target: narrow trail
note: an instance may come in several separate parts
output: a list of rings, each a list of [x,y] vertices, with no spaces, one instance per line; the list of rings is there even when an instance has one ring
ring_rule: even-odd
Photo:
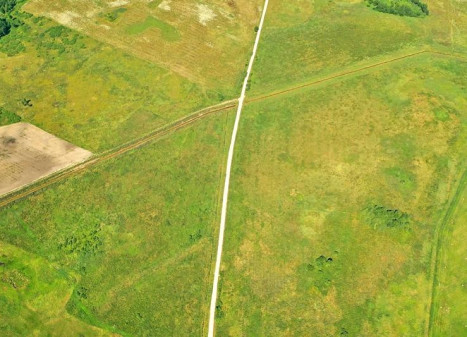
[[[249,62],[247,72],[243,84],[240,96],[238,102],[238,106],[229,149],[226,168],[224,190],[223,194],[221,215],[219,231],[219,235],[217,251],[215,267],[213,279],[213,283],[210,307],[208,337],[214,337],[215,332],[214,331],[216,308],[218,292],[218,286],[221,260],[222,256],[227,209],[231,171],[235,145],[241,114],[245,100],[245,96],[248,85],[249,78],[251,73],[259,43],[268,6],[270,0],[265,0],[261,17],[257,32],[252,54]]]
[[[326,77],[317,79],[313,81],[308,82],[288,88],[262,95],[250,98],[244,103],[247,104],[277,96],[281,95],[298,90],[304,88],[327,82],[332,80],[337,79],[368,70],[406,59],[418,56],[424,54],[429,54],[448,57],[453,58],[464,61],[467,61],[467,57],[458,54],[450,53],[443,52],[434,50],[420,50],[420,51],[412,53],[395,58],[390,59],[355,69],[337,73],[330,75]]]
[[[44,188],[82,172],[87,169],[100,163],[114,158],[145,145],[151,142],[175,131],[190,125],[197,121],[217,112],[234,108],[238,101],[235,99],[200,110],[194,113],[160,128],[138,139],[92,157],[85,161],[76,165],[41,179],[8,194],[0,197],[0,208],[4,207],[11,203],[28,196]]]
[[[429,310],[429,317],[425,331],[425,336],[433,337],[434,333],[434,327],[438,308],[436,304],[438,292],[439,274],[440,250],[442,246],[448,222],[451,220],[459,203],[462,194],[467,185],[467,170],[465,170],[460,178],[454,194],[444,215],[435,232],[434,244],[431,265],[431,273],[432,277],[430,305]]]
[[[374,68],[388,64],[405,59],[420,55],[422,54],[431,53],[429,50],[423,50],[416,52],[402,56],[366,66],[360,68],[339,73],[331,75],[327,77],[319,79],[296,86],[285,89],[249,99],[247,103],[263,100],[272,97],[284,94],[304,88],[312,86],[342,77],[361,72],[365,70]]]

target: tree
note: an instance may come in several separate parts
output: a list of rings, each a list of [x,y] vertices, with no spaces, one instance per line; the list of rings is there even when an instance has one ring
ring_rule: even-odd
[[[16,0],[0,0],[0,13],[7,15],[12,12],[16,5]]]
[[[9,34],[11,27],[10,23],[6,20],[2,18],[0,18],[0,38],[4,36]]]

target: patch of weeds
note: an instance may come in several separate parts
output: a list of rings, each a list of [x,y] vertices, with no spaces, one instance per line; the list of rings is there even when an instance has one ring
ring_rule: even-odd
[[[366,222],[370,224],[374,229],[395,228],[409,228],[412,222],[410,216],[406,213],[397,209],[393,209],[389,208],[379,205],[374,204],[365,208],[363,212]]]
[[[200,229],[199,228],[196,232],[189,235],[189,239],[190,243],[194,243],[198,241],[202,238],[202,233]]]
[[[81,41],[83,38],[80,34],[75,32],[68,28],[63,26],[54,26],[39,34],[38,38],[37,50],[43,55],[48,55],[52,53],[59,55],[73,50],[73,48],[84,48],[84,43]]]
[[[112,11],[104,14],[103,17],[107,20],[111,22],[113,22],[117,20],[121,15],[127,11],[127,9],[122,7],[123,8],[119,8],[115,9]]]
[[[454,114],[455,116],[456,112],[455,109],[453,109],[449,107],[443,105],[434,109],[434,113],[436,120],[443,122],[445,122],[451,119],[451,115]]]
[[[386,174],[388,182],[391,186],[394,186],[398,190],[402,192],[410,192],[414,190],[416,186],[416,175],[411,172],[398,167],[391,167],[393,168],[388,168],[384,170],[385,175]]]
[[[101,226],[97,224],[89,230],[79,233],[75,233],[65,238],[63,242],[59,244],[58,248],[67,254],[71,254],[76,253],[86,255],[95,255],[100,252],[103,241],[100,236]]]
[[[87,296],[89,289],[83,286],[79,286],[76,290],[76,294],[79,298],[86,299],[87,299],[88,295]]]
[[[332,281],[333,272],[335,271],[335,262],[333,257],[325,256],[326,255],[321,255],[313,260],[313,261],[306,264],[306,271],[312,278],[312,284],[318,288],[322,293],[326,293],[331,285]]]
[[[15,289],[21,289],[27,287],[30,281],[28,277],[16,269],[11,269],[13,270],[7,270],[2,273],[1,276],[0,280],[4,283],[8,284],[9,285]]]
[[[12,112],[0,107],[0,126],[5,125],[16,123],[21,121],[21,117],[16,114],[13,112]]]

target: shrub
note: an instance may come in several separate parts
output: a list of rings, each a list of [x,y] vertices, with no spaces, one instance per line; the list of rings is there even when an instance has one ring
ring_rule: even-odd
[[[10,24],[6,19],[0,18],[0,38],[9,34],[11,29],[11,25]]]
[[[380,12],[398,15],[403,16],[418,17],[422,17],[428,15],[429,11],[427,5],[419,0],[367,0],[368,5],[375,10]]]
[[[364,210],[367,222],[368,222],[375,228],[406,228],[411,225],[411,220],[408,214],[397,209],[390,209],[380,205],[371,205]]]

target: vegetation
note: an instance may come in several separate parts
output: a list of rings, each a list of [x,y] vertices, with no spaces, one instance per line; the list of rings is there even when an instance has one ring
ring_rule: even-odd
[[[173,335],[182,336],[201,335],[203,318],[207,311],[211,282],[210,261],[214,251],[218,218],[218,197],[221,178],[220,169],[225,157],[225,137],[227,129],[232,127],[232,118],[220,114],[211,116],[189,129],[181,130],[167,138],[100,165],[83,174],[51,187],[41,193],[0,210],[0,316],[0,336],[24,336],[35,330],[40,335],[68,335],[82,333],[87,336],[117,333],[124,336],[164,336]],[[61,323],[68,327],[69,331],[60,330]]]
[[[375,10],[380,12],[394,14],[402,16],[417,17],[425,16],[429,14],[429,11],[427,5],[419,0],[367,0],[368,4]]]
[[[241,123],[231,187],[229,222],[225,235],[222,283],[220,295],[223,315],[216,320],[218,335],[279,336],[307,336],[311,330],[314,336],[424,336],[428,317],[432,279],[430,271],[434,233],[448,202],[460,171],[466,163],[467,103],[457,99],[466,84],[467,63],[448,58],[422,55],[349,76],[248,104]],[[436,118],[435,111],[443,106],[452,107],[450,118],[443,121]]]
[[[467,334],[467,327],[464,322],[467,320],[467,309],[465,305],[466,295],[466,281],[467,273],[465,267],[465,259],[467,252],[467,248],[465,244],[467,237],[467,233],[465,230],[465,224],[467,220],[467,205],[465,201],[467,196],[466,183],[461,181],[457,202],[452,205],[452,213],[448,215],[445,227],[441,233],[442,237],[439,256],[439,264],[437,272],[437,277],[434,284],[435,288],[433,294],[432,331],[432,336],[462,336]]]
[[[464,205],[451,196],[467,163],[467,102],[465,98],[467,64],[454,55],[467,51],[465,5],[447,0],[430,3],[431,17],[423,21],[405,15],[427,16],[428,8],[416,0],[397,3],[372,0],[371,7],[397,11],[399,15],[382,15],[359,1],[295,0],[270,3],[237,140],[230,194],[216,316],[217,336],[393,336],[402,337],[423,336],[430,325],[434,336],[465,336],[466,304],[463,241]],[[0,336],[62,336],[199,336],[205,334],[217,237],[219,208],[226,151],[233,122],[231,113],[213,115],[189,128],[103,163],[0,210]],[[200,25],[196,14],[177,4],[169,11],[158,8],[162,1],[128,3],[124,8],[110,8],[102,1],[28,1],[24,13],[17,4],[10,17],[0,16],[11,28],[0,40],[0,98],[0,125],[25,120],[96,153],[112,148],[206,106],[237,96],[262,1],[209,1],[218,15],[215,27]],[[64,20],[70,11],[82,17],[76,21],[82,33],[59,25],[52,20]],[[314,85],[254,101],[250,99],[318,80]],[[438,275],[432,278],[433,252],[440,251]],[[446,51],[452,56],[427,53],[404,57],[423,50]],[[435,309],[428,315],[431,301]]]
[[[38,18],[19,12],[24,23],[0,40],[0,51],[10,56],[23,55],[24,57],[0,57],[4,66],[0,74],[2,105],[7,110],[16,112],[26,121],[34,124],[55,135],[94,152],[106,150],[136,138],[159,127],[197,110],[219,102],[219,92],[209,90],[167,70],[129,55],[44,18]]]
[[[410,219],[408,214],[397,209],[389,209],[383,206],[377,205],[372,205],[365,208],[365,213],[367,220],[374,229],[379,228],[407,228],[410,224]]]
[[[0,126],[10,124],[16,123],[21,121],[21,117],[14,113],[5,109],[0,107]]]
[[[110,12],[106,13],[104,16],[108,21],[113,22],[117,20],[121,15],[127,11],[127,9],[123,7],[122,7],[114,9]]]
[[[11,27],[11,26],[7,20],[3,18],[0,18],[0,37],[2,37],[8,35],[10,31]]]
[[[0,38],[1,38],[9,34],[12,29],[22,24],[21,21],[16,18],[14,14],[15,7],[17,6],[17,0],[0,0]]]
[[[449,4],[448,0],[443,0],[444,5],[432,5],[437,14],[428,20],[416,20],[412,18],[392,15],[383,15],[366,7],[364,2],[352,1],[338,1],[318,0],[313,3],[303,0],[273,4],[267,15],[267,22],[264,28],[252,79],[252,88],[250,96],[265,94],[288,87],[305,83],[338,73],[363,67],[385,60],[402,56],[425,49],[427,45],[440,46],[449,46],[453,41],[460,42],[465,41],[462,29],[453,33],[453,40],[445,23],[450,20],[448,12],[441,9]],[[460,53],[465,50],[459,47]],[[432,34],[435,29],[438,33]]]
[[[143,22],[134,24],[127,29],[128,33],[133,35],[142,33],[148,29],[153,28],[157,28],[161,33],[164,39],[170,41],[176,41],[180,39],[180,34],[176,28],[152,16],[148,16]]]
[[[199,1],[189,0],[176,5],[169,5],[170,1],[154,1],[120,2],[121,7],[111,7],[107,1],[78,2],[73,0],[63,0],[57,2],[31,0],[25,5],[25,10],[37,16],[44,16],[64,23],[73,21],[72,27],[97,40],[113,46],[129,54],[171,70],[206,91],[216,92],[229,98],[236,97],[241,87],[241,74],[244,69],[244,62],[247,58],[254,40],[254,34],[250,34],[258,22],[262,0],[244,1],[241,4],[222,0],[212,0],[204,5],[216,15],[216,20],[204,23],[198,8]]]

